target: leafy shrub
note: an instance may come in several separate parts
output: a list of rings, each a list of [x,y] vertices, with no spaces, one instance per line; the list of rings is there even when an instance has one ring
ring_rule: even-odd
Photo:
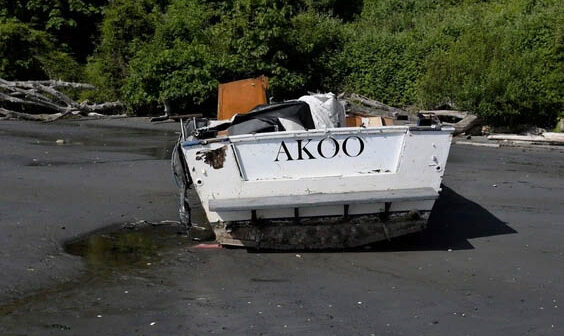
[[[516,123],[532,123],[544,126],[553,125],[559,112],[562,111],[564,75],[562,64],[562,10],[559,16],[556,3],[550,1],[545,3],[516,3],[468,6],[464,11],[458,11],[458,15],[474,13],[474,23],[462,31],[444,47],[433,51],[426,59],[423,69],[423,75],[419,81],[419,94],[420,104],[425,107],[434,107],[447,103],[459,109],[474,111],[491,123],[511,124]],[[441,28],[448,31],[448,22]]]
[[[0,18],[16,19],[34,29],[48,33],[59,50],[71,53],[76,60],[84,62],[87,56],[93,51],[96,40],[98,26],[102,19],[102,7],[109,1],[105,0],[0,0]]]
[[[151,39],[154,33],[154,28],[159,15],[159,2],[155,0],[132,1],[124,0],[114,0],[104,10],[104,18],[101,28],[100,43],[94,54],[88,61],[86,72],[87,80],[99,89],[95,92],[86,93],[84,97],[96,100],[115,100],[121,98],[121,90],[129,73],[128,68],[129,62],[147,41]]]
[[[80,78],[82,69],[74,59],[67,54],[57,49],[47,33],[30,28],[28,25],[14,19],[0,21],[0,77],[9,80],[28,80],[47,79],[52,78],[66,80],[76,80]]]
[[[172,103],[173,107],[184,109],[214,111],[217,103],[217,83],[262,75],[270,76],[271,94],[277,99],[294,98],[308,89],[329,89],[334,82],[338,82],[331,74],[331,56],[339,53],[342,42],[340,38],[341,22],[325,14],[320,14],[303,7],[275,1],[236,1],[219,5],[213,1],[207,2],[184,0],[174,0],[156,26],[154,38],[134,56],[130,64],[130,73],[123,91],[125,101],[135,110],[147,110],[166,100]]]
[[[435,108],[447,105],[453,108],[474,111],[491,123],[533,123],[550,127],[563,107],[563,67],[564,13],[559,2],[554,0],[540,1],[499,1],[493,2],[473,1],[457,2],[445,0],[385,0],[381,1],[365,1],[361,20],[350,25],[355,34],[347,44],[342,58],[348,61],[346,73],[346,89],[377,98],[391,105],[409,105],[416,104],[421,108]]]

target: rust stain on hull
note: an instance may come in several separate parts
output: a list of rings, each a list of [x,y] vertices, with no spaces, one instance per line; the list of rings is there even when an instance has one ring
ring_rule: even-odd
[[[222,146],[222,147],[212,150],[203,153],[204,158],[204,162],[208,164],[215,169],[219,169],[223,168],[226,155],[226,152],[227,146]]]

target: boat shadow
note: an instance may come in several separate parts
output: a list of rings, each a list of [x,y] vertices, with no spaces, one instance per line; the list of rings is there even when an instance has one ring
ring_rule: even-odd
[[[462,196],[443,184],[442,191],[435,204],[429,220],[428,227],[424,231],[396,238],[389,241],[379,242],[371,245],[368,251],[405,251],[452,250],[474,249],[473,245],[469,241],[470,239],[500,235],[518,233],[516,231],[480,205]]]

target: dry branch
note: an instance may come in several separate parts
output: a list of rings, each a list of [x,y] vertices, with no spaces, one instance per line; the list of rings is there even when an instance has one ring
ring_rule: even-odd
[[[24,88],[31,88],[35,85],[42,85],[54,88],[62,88],[85,89],[95,89],[96,87],[90,84],[85,83],[67,82],[62,81],[58,80],[41,80],[37,81],[13,81],[9,82],[14,86]],[[0,82],[7,82],[6,80],[0,79]]]
[[[361,103],[363,105],[370,107],[374,109],[383,111],[391,113],[395,113],[406,114],[406,111],[403,110],[399,108],[392,107],[380,102],[360,95],[355,93],[352,93],[350,97],[351,100],[354,101]]]
[[[422,113],[431,113],[440,118],[442,125],[449,125],[455,127],[454,135],[468,132],[481,123],[481,121],[479,117],[471,113],[465,111],[449,110],[430,110],[426,111],[419,111]],[[449,119],[454,121],[449,123]]]
[[[90,113],[115,114],[123,111],[123,105],[120,101],[98,104],[92,104],[88,102],[84,102],[80,103],[76,102],[64,93],[57,89],[61,88],[84,89],[94,89],[95,87],[89,84],[66,82],[56,80],[34,81],[8,81],[0,78],[0,106],[2,109],[0,113],[4,118],[16,118],[30,120],[34,120],[53,121],[70,114],[78,114],[86,116]],[[50,112],[49,114],[39,114],[29,113],[29,109]]]
[[[21,120],[40,121],[49,122],[57,120],[66,115],[62,113],[44,114],[31,114],[13,111],[5,109],[0,107],[0,119],[17,119]]]

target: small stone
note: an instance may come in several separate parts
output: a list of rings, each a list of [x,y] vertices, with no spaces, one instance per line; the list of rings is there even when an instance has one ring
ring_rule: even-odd
[[[152,322],[151,321],[150,326],[154,326],[156,323],[157,322]]]
[[[56,144],[59,145],[65,144],[65,140],[61,139],[57,139],[59,140],[56,140]]]
[[[95,317],[100,318],[102,317],[102,315],[98,315]]]
[[[298,258],[299,258],[303,257],[299,254],[296,254],[297,259]]]
[[[495,184],[491,185],[495,188],[497,188],[497,184]]]

